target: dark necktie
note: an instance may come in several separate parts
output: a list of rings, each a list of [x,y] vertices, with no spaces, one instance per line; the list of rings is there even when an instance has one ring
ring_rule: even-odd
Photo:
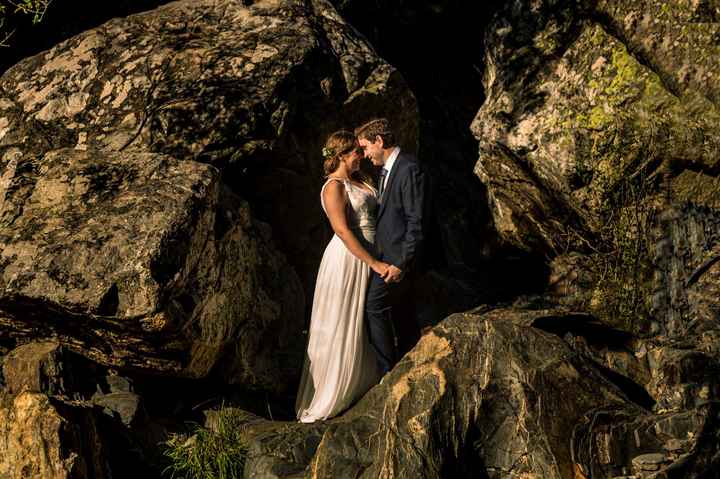
[[[378,185],[378,198],[381,199],[384,191],[385,181],[384,181],[387,174],[387,170],[385,168],[381,168],[379,176]]]

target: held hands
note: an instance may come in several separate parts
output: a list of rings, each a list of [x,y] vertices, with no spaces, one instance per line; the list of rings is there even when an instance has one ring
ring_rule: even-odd
[[[402,270],[397,267],[393,265],[389,265],[387,275],[383,277],[386,283],[396,283],[401,281],[404,274]]]
[[[378,274],[381,278],[385,279],[388,274],[390,265],[381,261],[375,261],[370,265],[372,270]]]
[[[397,267],[386,263],[381,261],[376,261],[371,264],[371,269],[375,272],[387,283],[394,283],[398,282],[402,279],[403,275],[403,271]]]

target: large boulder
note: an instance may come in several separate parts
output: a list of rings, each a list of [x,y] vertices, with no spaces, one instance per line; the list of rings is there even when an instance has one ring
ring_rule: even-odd
[[[165,155],[152,153],[84,151],[63,148],[41,156],[19,155],[5,166],[2,211],[2,299],[4,331],[22,337],[57,335],[73,349],[104,364],[201,377],[207,375],[221,358],[228,357],[224,370],[230,380],[274,387],[276,378],[286,375],[291,365],[279,363],[272,349],[282,348],[302,324],[302,292],[288,264],[273,250],[266,232],[250,218],[248,205],[226,191],[215,168],[196,162],[179,161]]]
[[[402,143],[414,149],[417,131],[416,101],[397,72],[375,54],[371,46],[323,0],[278,2],[268,0],[245,6],[241,2],[179,1],[146,13],[112,21],[70,39],[9,69],[0,81],[0,237],[3,244],[0,303],[2,331],[16,339],[39,334],[60,337],[63,342],[103,364],[199,377],[207,376],[224,359],[221,373],[227,381],[277,390],[291,385],[303,344],[304,297],[311,297],[316,268],[329,232],[318,203],[322,159],[319,152],[326,135],[341,127],[349,128],[374,116],[387,115],[396,123]]]
[[[496,229],[503,241],[527,251],[540,252],[553,259],[551,281],[562,297],[571,292],[574,308],[591,310],[604,319],[643,334],[678,333],[676,313],[667,305],[686,293],[666,287],[679,272],[667,263],[673,256],[668,228],[677,220],[676,210],[702,209],[711,218],[720,206],[717,151],[720,146],[720,120],[715,83],[706,79],[720,75],[718,56],[701,53],[716,49],[712,32],[720,28],[715,17],[697,6],[699,2],[553,2],[538,0],[503,6],[487,32],[485,84],[488,96],[472,125],[481,150],[475,172],[487,186]],[[710,258],[715,239],[709,238],[692,256]],[[681,54],[693,45],[692,55]]]
[[[532,309],[509,307],[453,315],[434,327],[386,378],[348,412],[329,421],[310,425],[272,422],[250,419],[242,426],[251,444],[245,470],[245,478],[329,477],[463,477],[518,478],[613,477],[631,473],[639,462],[653,460],[654,472],[681,471],[695,478],[714,470],[718,448],[714,427],[719,418],[716,403],[707,402],[682,411],[651,412],[645,399],[635,393],[643,387],[612,372],[592,351],[577,347],[577,336],[597,347],[604,342],[606,357],[617,347],[620,335],[590,317],[560,309]]]
[[[624,206],[616,193],[628,178],[640,183],[669,181],[686,198],[693,195],[689,175],[701,182],[717,175],[715,151],[720,143],[715,85],[706,79],[720,74],[718,56],[699,53],[714,49],[712,33],[718,24],[694,23],[687,18],[693,8],[686,2],[597,2],[563,2],[527,1],[520,7],[508,4],[499,14],[487,34],[485,83],[488,96],[472,126],[480,145],[480,158],[475,170],[489,188],[496,226],[504,240],[530,250],[539,248],[557,255],[600,233],[604,212]],[[641,37],[649,52],[650,63],[636,45]],[[692,58],[678,54],[688,48],[688,40],[694,45]],[[709,193],[710,185],[699,185]]]

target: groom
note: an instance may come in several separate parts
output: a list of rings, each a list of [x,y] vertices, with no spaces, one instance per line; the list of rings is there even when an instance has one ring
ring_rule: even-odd
[[[424,192],[424,176],[416,157],[400,150],[387,119],[382,118],[371,121],[357,128],[354,133],[367,158],[375,165],[381,167],[378,185],[379,205],[376,216],[376,226],[375,243],[378,259],[391,265],[384,279],[376,273],[372,273],[366,299],[365,312],[366,324],[370,343],[376,352],[383,375],[391,369],[398,357],[396,337],[411,347],[419,337],[418,324],[398,324],[392,313],[397,311],[400,302],[410,300],[407,295],[423,238],[422,223]]]

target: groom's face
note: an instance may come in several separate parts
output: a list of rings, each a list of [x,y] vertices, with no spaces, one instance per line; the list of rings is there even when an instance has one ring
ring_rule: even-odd
[[[364,154],[373,164],[377,166],[381,166],[385,164],[385,159],[383,153],[383,142],[380,137],[376,137],[376,141],[374,142],[364,138],[361,138],[358,140],[359,144],[363,150]]]

